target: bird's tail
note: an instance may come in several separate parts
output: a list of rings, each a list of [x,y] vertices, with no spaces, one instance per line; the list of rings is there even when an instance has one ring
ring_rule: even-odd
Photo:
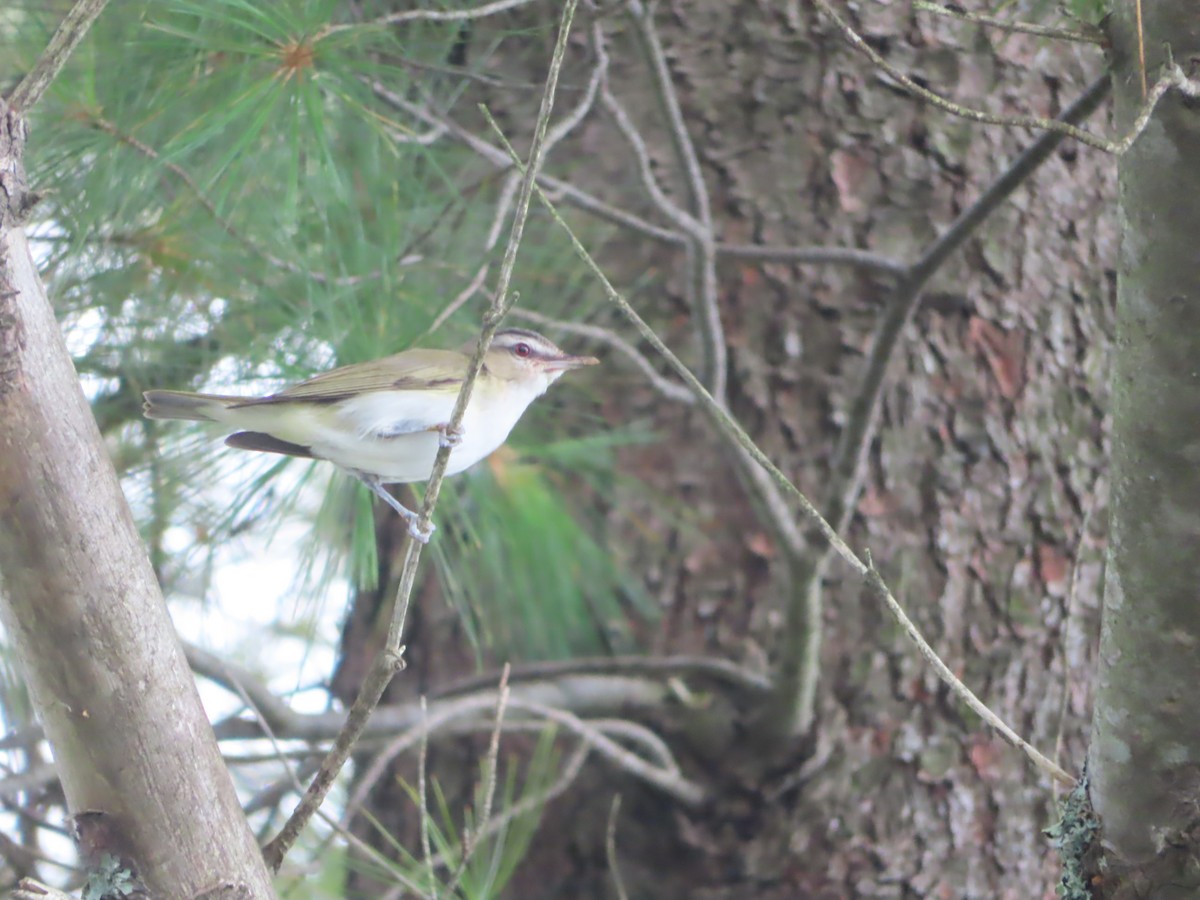
[[[144,416],[153,419],[185,420],[220,422],[224,420],[223,414],[228,403],[244,399],[230,396],[202,394],[164,390],[152,390],[144,392]]]

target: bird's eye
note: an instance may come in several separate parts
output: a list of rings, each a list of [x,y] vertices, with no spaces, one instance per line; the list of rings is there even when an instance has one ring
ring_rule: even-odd
[[[531,356],[533,351],[530,345],[521,341],[513,346],[513,353],[520,358],[527,358]]]

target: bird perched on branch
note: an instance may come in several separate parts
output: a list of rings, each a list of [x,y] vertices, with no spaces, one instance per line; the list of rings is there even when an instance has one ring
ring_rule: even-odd
[[[383,484],[425,481],[430,477],[439,446],[452,446],[445,475],[459,474],[500,447],[527,407],[566,371],[599,362],[594,357],[569,355],[545,337],[533,331],[511,328],[498,331],[485,356],[458,434],[447,430],[475,346],[473,342],[457,350],[412,349],[378,360],[340,367],[268,396],[253,398],[159,390],[145,391],[144,414],[149,418],[215,422],[234,430],[224,443],[235,448],[330,461],[362,482],[408,521],[412,535],[422,541],[430,536],[418,528],[416,515],[383,488]]]

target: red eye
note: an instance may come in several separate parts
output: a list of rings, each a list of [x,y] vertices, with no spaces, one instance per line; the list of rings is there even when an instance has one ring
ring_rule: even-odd
[[[520,358],[527,358],[531,356],[533,351],[529,344],[523,342],[513,345],[513,353]]]

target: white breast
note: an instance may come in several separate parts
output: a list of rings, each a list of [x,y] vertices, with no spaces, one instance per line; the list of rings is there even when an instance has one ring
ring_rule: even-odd
[[[449,422],[456,399],[455,394],[402,391],[374,392],[335,405],[324,419],[324,427],[307,443],[315,455],[348,469],[379,476],[384,483],[427,481],[439,448],[439,426]],[[536,383],[525,386],[506,385],[506,390],[483,393],[476,390],[464,416],[462,440],[451,452],[446,475],[460,473],[496,450],[505,440],[531,402],[545,390],[548,384]]]

